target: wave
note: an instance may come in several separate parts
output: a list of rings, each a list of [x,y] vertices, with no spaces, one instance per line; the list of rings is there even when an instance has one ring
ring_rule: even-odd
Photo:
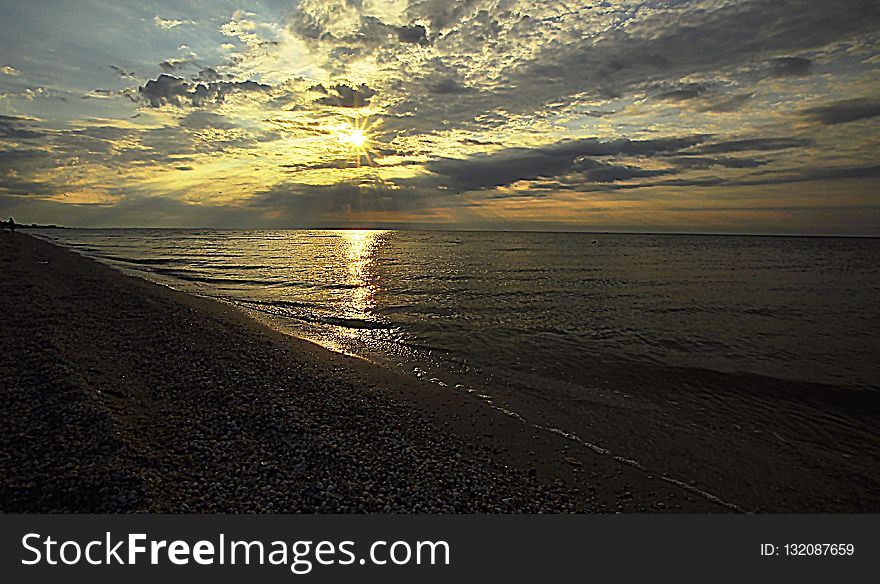
[[[236,299],[232,302],[262,313],[277,317],[282,317],[313,324],[324,325],[357,330],[383,330],[394,328],[382,322],[362,318],[321,315],[308,312],[302,313],[285,313],[277,314],[270,308],[315,308],[315,304],[284,301],[260,301]]]
[[[298,301],[287,301],[283,300],[265,301],[246,299],[235,299],[234,302],[242,304],[251,305],[273,307],[298,308],[312,308],[316,306],[314,303]]]
[[[189,262],[189,260],[184,258],[169,258],[165,257],[157,258],[133,258],[110,255],[105,255],[104,258],[109,260],[139,265],[152,265],[175,264],[185,264]]]
[[[176,278],[182,280],[193,282],[198,282],[212,284],[228,284],[279,287],[292,284],[277,280],[257,279],[226,277],[217,277],[204,275],[199,272],[175,269],[164,269],[159,268],[150,270],[159,274]]]
[[[352,318],[319,316],[314,319],[324,324],[352,329],[358,329],[377,330],[390,328],[387,325],[379,322],[362,319]]]

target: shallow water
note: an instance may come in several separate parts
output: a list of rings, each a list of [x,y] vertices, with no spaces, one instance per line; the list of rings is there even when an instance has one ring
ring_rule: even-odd
[[[635,364],[735,372],[877,390],[880,377],[877,324],[880,319],[880,239],[452,232],[141,230],[54,230],[43,235],[121,268],[187,291],[221,298],[269,316],[278,327],[336,349],[364,356],[440,383],[455,384],[491,393],[491,385],[510,378],[537,394],[552,392],[555,385],[605,375],[613,386],[614,370]]]

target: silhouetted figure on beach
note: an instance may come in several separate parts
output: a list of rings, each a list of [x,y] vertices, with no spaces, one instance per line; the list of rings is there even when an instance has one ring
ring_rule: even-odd
[[[16,226],[16,225],[13,218],[11,216],[6,224],[6,225],[10,230],[10,231],[14,233]]]

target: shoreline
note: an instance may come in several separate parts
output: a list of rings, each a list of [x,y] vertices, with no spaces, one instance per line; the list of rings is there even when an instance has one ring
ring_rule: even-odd
[[[589,510],[565,494],[560,486],[530,482],[479,453],[452,447],[431,436],[417,414],[390,400],[332,377],[337,364],[308,356],[311,346],[281,338],[230,307],[139,280],[48,243],[17,235],[1,239],[4,280],[2,340],[3,414],[8,423],[2,433],[2,511],[9,512],[529,512]]]
[[[463,393],[424,382],[357,357],[342,354],[279,331],[230,303],[189,294],[134,276],[41,239],[18,235],[0,238],[0,248],[12,261],[2,269],[36,293],[29,296],[14,288],[15,279],[4,279],[4,300],[40,304],[15,347],[8,342],[17,330],[4,323],[3,337],[11,352],[41,368],[47,365],[22,349],[54,325],[57,338],[48,343],[66,359],[59,379],[80,379],[76,394],[92,403],[95,415],[128,438],[123,441],[128,474],[143,479],[119,492],[143,494],[99,511],[310,511],[671,512],[791,511],[799,508],[777,504],[791,495],[757,494],[767,502],[759,507],[734,488],[730,495],[716,493],[706,475],[715,471],[691,463],[696,472],[682,476],[650,461],[648,468],[617,452],[559,432],[552,425],[540,428]],[[255,437],[249,444],[236,446],[245,457],[266,457],[274,475],[267,478],[260,466],[242,471],[207,456],[209,474],[221,485],[229,482],[224,472],[256,486],[269,482],[269,492],[230,502],[221,497],[200,509],[176,483],[189,484],[189,478],[170,471],[166,460],[198,454],[204,447],[180,428],[194,428],[193,421],[178,413],[180,396],[193,407],[211,409],[206,400],[219,398],[245,408],[263,407],[270,428],[319,419],[328,421],[316,436],[295,432],[298,451],[314,448],[316,444],[352,441],[349,423],[352,416],[377,433],[377,426],[398,427],[404,443],[417,445],[405,454],[416,459],[407,477],[376,464],[372,451],[399,454],[386,440],[361,431],[345,450],[346,462],[318,472],[307,471],[321,460],[290,466],[271,445]],[[95,510],[47,506],[30,496],[42,489],[44,501],[54,479],[69,478],[68,464],[49,460],[35,479],[25,476],[3,485],[3,511]],[[483,485],[429,487],[423,495],[394,506],[373,506],[375,484],[393,482],[402,489],[459,473],[480,475]],[[208,424],[194,425],[216,445],[235,445],[234,430],[252,437],[260,428],[215,410]],[[237,364],[238,376],[214,367],[199,380],[173,360],[175,347],[154,337],[170,336],[177,350],[198,354],[201,367],[219,360]],[[366,461],[369,472],[351,482],[350,489],[363,491],[350,506],[319,492]],[[94,290],[87,294],[45,266],[61,267],[70,279],[91,280],[120,294],[109,297]],[[118,303],[129,324],[122,326],[93,305],[102,302]],[[91,314],[68,320],[60,300],[75,298],[74,308]],[[877,510],[876,495],[873,500],[845,502],[852,511]],[[144,320],[161,321],[168,334],[143,333]],[[681,449],[692,436],[658,436]],[[91,356],[88,345],[101,337],[110,346]],[[5,377],[24,374],[12,360],[1,369]],[[6,476],[15,476],[14,456],[0,463]],[[280,484],[297,487],[287,501],[277,492]],[[147,374],[137,362],[145,351],[153,360]],[[172,434],[185,451],[179,457],[166,440]],[[612,411],[603,415],[602,425],[618,427]],[[29,389],[45,391],[46,382],[31,378]],[[92,445],[115,442],[111,436],[91,437]],[[122,356],[132,362],[124,367],[106,362]],[[17,240],[19,257],[6,253],[12,240]],[[161,310],[176,312],[183,319],[163,319]],[[242,381],[240,371],[246,369],[259,380]],[[8,428],[3,441],[20,449]],[[658,435],[644,431],[638,439],[654,442]],[[436,465],[437,471],[422,477],[424,465]],[[15,304],[3,306],[3,314],[16,314]],[[152,468],[142,459],[159,459],[158,470]],[[65,287],[67,296],[47,293]],[[676,476],[700,480],[690,485]],[[800,511],[817,511],[813,502]],[[193,326],[202,333],[187,337]],[[224,343],[209,338],[220,333]],[[645,420],[627,420],[631,427]],[[9,500],[22,504],[10,510]],[[291,396],[292,387],[304,394]],[[58,403],[59,416],[66,407]]]
[[[445,407],[448,417],[463,417],[466,404],[410,386],[391,371],[276,332],[230,306],[138,279],[42,240],[18,234],[0,238],[3,279],[0,371],[6,381],[1,411],[7,421],[2,434],[2,512],[588,512],[603,509],[555,478],[509,467],[499,455],[502,449],[470,444],[401,399],[414,393],[431,407]],[[496,425],[490,418],[483,429]]]

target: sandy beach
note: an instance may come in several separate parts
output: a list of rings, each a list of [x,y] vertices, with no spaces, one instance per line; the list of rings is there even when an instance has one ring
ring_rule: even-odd
[[[457,391],[436,386],[277,332],[227,304],[186,294],[117,272],[109,267],[28,235],[3,233],[0,239],[0,369],[3,427],[0,437],[0,510],[7,512],[586,512],[876,511],[879,507],[876,469],[877,439],[870,422],[880,411],[875,395],[861,392],[842,403],[819,387],[800,387],[799,399],[780,399],[787,389],[770,388],[761,378],[741,377],[741,394],[725,396],[715,374],[706,371],[698,381],[706,390],[659,394],[652,399],[682,402],[683,419],[668,420],[647,406],[627,420],[615,418],[613,408],[597,409],[592,429],[605,443],[642,444],[656,472],[532,426]],[[667,480],[685,466],[706,490]],[[729,464],[714,467],[700,463],[720,448]],[[755,437],[741,431],[750,422],[772,430]],[[657,380],[659,386],[675,388],[674,380]],[[825,416],[821,432],[810,421]]]

